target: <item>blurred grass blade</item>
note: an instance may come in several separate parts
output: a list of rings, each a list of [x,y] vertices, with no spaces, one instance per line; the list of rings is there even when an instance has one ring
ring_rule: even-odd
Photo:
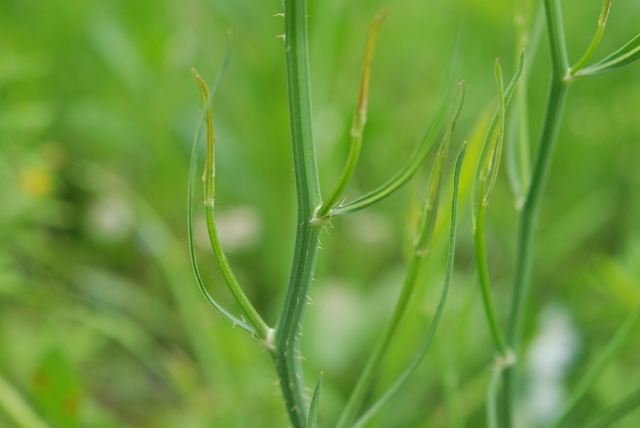
[[[504,135],[506,107],[502,71],[498,60],[496,60],[495,74],[499,97],[498,118],[498,125],[493,137],[489,151],[484,158],[480,158],[477,169],[480,173],[476,175],[476,182],[474,186],[476,194],[472,197],[474,202],[473,211],[473,228],[475,256],[485,315],[496,348],[502,357],[506,357],[507,351],[504,338],[499,326],[492,295],[486,251],[484,231],[484,221],[486,207],[498,174]]]
[[[444,162],[451,138],[451,134],[455,128],[464,101],[465,87],[464,82],[461,82],[452,103],[448,129],[438,149],[431,175],[428,191],[421,211],[416,234],[417,236],[414,249],[402,289],[394,309],[369,357],[340,417],[336,428],[343,428],[350,427],[358,412],[376,371],[382,359],[389,348],[400,322],[404,315],[416,288],[419,268],[428,251],[428,246],[437,218],[441,179],[444,169]]]
[[[356,110],[354,114],[351,131],[351,144],[346,164],[336,186],[329,197],[321,206],[316,215],[319,218],[325,216],[338,201],[345,189],[353,174],[358,161],[363,139],[364,128],[367,120],[367,113],[369,93],[371,69],[376,42],[379,30],[386,16],[386,9],[383,9],[375,18],[370,30],[366,44],[363,61],[359,94]]]
[[[640,408],[640,388],[639,388],[617,403],[601,412],[589,421],[574,425],[573,428],[602,428],[611,427],[614,422],[626,416],[630,413]]]
[[[604,0],[601,9],[598,21],[598,28],[594,37],[591,43],[585,52],[585,53],[580,59],[569,71],[569,75],[574,75],[585,66],[598,46],[605,29],[608,15],[610,11],[612,0]]]
[[[193,212],[195,185],[197,167],[198,151],[197,147],[203,123],[205,119],[201,117],[198,124],[192,145],[189,172],[187,207],[187,222],[189,251],[191,260],[192,267],[196,280],[201,291],[208,302],[229,321],[255,336],[257,332],[250,325],[234,316],[226,310],[210,295],[205,286],[198,268],[194,239]],[[209,110],[212,98],[228,66],[231,53],[230,42],[229,44],[222,65],[217,75],[216,79],[208,96],[204,97],[205,108]],[[199,88],[200,84],[198,80]]]
[[[440,129],[444,121],[450,92],[450,87],[452,86],[460,64],[462,49],[462,32],[460,32],[455,44],[444,87],[444,92],[433,116],[420,142],[413,152],[405,165],[390,179],[379,187],[355,200],[344,205],[338,206],[330,210],[326,217],[339,216],[363,209],[386,198],[405,184],[418,170],[428,155],[431,147],[438,135]]]
[[[634,331],[634,328],[640,319],[640,305],[638,305],[633,312],[629,314],[624,323],[620,326],[615,334],[602,351],[595,362],[590,367],[586,374],[582,377],[560,415],[552,426],[552,428],[563,426],[566,421],[574,412],[585,397],[587,393],[621,348]]]
[[[40,418],[18,391],[0,375],[0,407],[4,408],[6,413],[15,423],[17,428],[49,428],[48,424]]]
[[[483,192],[482,198],[478,198],[478,187],[480,184],[485,165],[489,165],[492,169],[496,169],[495,175],[497,172],[497,166],[489,162],[490,158],[494,153],[495,144],[493,144],[499,133],[504,133],[504,129],[499,129],[500,126],[504,127],[504,122],[500,122],[500,115],[501,109],[506,110],[513,95],[520,77],[522,74],[524,66],[525,52],[523,48],[520,58],[518,67],[515,74],[501,97],[499,104],[493,114],[482,148],[473,184],[473,189],[471,193],[472,221],[474,229],[476,225],[476,213],[480,202],[485,199],[486,192]]]
[[[442,185],[442,177],[444,173],[444,166],[451,140],[452,135],[455,130],[464,102],[465,94],[465,83],[463,80],[459,85],[453,100],[451,108],[448,126],[445,134],[438,149],[432,170],[429,182],[430,186],[429,192],[421,210],[420,219],[417,229],[417,237],[415,247],[417,253],[424,254],[428,253],[428,247],[432,237],[436,222],[440,196]]]
[[[488,185],[482,197],[482,203],[486,206],[495,184],[499,169],[503,145],[505,129],[505,121],[506,107],[504,95],[504,91],[502,70],[500,66],[499,60],[496,59],[495,74],[499,97],[498,122],[495,138],[485,162],[484,178],[488,180]]]
[[[316,385],[310,406],[309,414],[308,419],[307,428],[317,428],[317,424],[319,404],[321,387],[322,379],[322,372],[321,376]]]
[[[375,416],[395,395],[398,391],[419,366],[427,352],[440,322],[448,294],[449,287],[453,271],[455,251],[458,195],[460,175],[466,150],[466,143],[465,141],[456,161],[454,176],[454,184],[451,213],[451,223],[447,261],[446,274],[440,299],[433,319],[417,352],[395,381],[387,390],[357,421],[352,428],[361,428]]]
[[[614,70],[630,64],[640,59],[640,34],[620,49],[594,65],[584,68],[575,74],[577,76],[583,76],[599,74]]]

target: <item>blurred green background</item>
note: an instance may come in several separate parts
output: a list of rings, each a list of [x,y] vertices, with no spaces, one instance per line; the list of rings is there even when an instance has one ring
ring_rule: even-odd
[[[217,0],[115,0],[69,1],[1,0],[0,9],[0,427],[284,427],[288,425],[270,358],[254,340],[222,319],[200,296],[189,266],[186,235],[186,188],[190,147],[199,118],[200,98],[189,69],[194,66],[211,83],[224,55],[227,28],[233,28],[233,58],[214,102],[217,139],[217,214],[223,239],[236,274],[268,323],[274,324],[280,312],[292,258],[296,216],[283,52],[281,1]],[[523,426],[538,426],[548,418],[640,298],[640,64],[574,84],[570,92],[540,225],[535,275],[526,326],[527,352],[520,413]],[[331,190],[348,150],[348,133],[357,90],[363,46],[371,19],[384,5],[390,12],[381,32],[374,62],[369,116],[362,156],[347,196],[351,199],[382,183],[401,166],[420,137],[439,98],[456,36],[462,26],[466,33],[460,77],[467,81],[467,97],[455,144],[467,138],[476,154],[488,111],[497,103],[492,64],[500,56],[507,79],[512,75],[518,49],[514,30],[518,1],[327,0],[309,2],[311,66],[317,151],[323,191]],[[324,239],[303,337],[309,386],[324,372],[321,424],[333,424],[403,281],[405,254],[422,181],[416,179],[402,191],[369,210],[334,220]],[[419,372],[372,426],[411,427],[485,426],[484,402],[493,353],[481,306],[474,267],[469,212],[461,211],[456,270],[443,324]],[[489,261],[500,316],[506,318],[515,243],[516,213],[504,166],[486,218]],[[442,248],[433,254],[409,320],[374,388],[381,390],[412,354],[434,310],[444,271]],[[640,343],[636,334],[599,380],[576,417],[584,418],[639,386]],[[570,59],[577,60],[592,38],[601,2],[566,0],[563,4]],[[596,60],[604,57],[637,34],[640,1],[616,0]],[[536,141],[546,95],[549,65],[545,36],[532,63],[529,87],[532,141]],[[212,293],[229,307],[234,307],[207,246],[202,217],[195,220],[201,268]],[[640,427],[637,413],[615,426]],[[476,167],[473,155],[467,161],[467,172]]]

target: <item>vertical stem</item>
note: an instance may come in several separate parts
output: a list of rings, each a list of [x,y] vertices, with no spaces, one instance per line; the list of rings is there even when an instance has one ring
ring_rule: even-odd
[[[521,353],[520,346],[522,337],[525,306],[530,293],[530,285],[533,263],[535,236],[540,206],[556,144],[558,130],[566,95],[567,87],[563,81],[554,78],[551,85],[544,125],[529,191],[522,212],[519,228],[515,274],[511,305],[511,309],[506,337],[507,347],[513,350],[518,357]],[[504,383],[503,397],[505,416],[509,421],[515,392],[515,365],[506,369],[504,373]],[[512,424],[505,421],[508,427]]]
[[[307,400],[305,396],[304,380],[299,353],[299,339],[305,308],[317,257],[321,225],[311,223],[314,211],[321,204],[312,128],[311,95],[309,73],[306,0],[284,0],[285,24],[285,49],[295,176],[298,206],[297,234],[292,269],[284,305],[275,333],[276,350],[273,356],[288,414],[294,428],[305,428],[307,421]]]
[[[544,0],[553,66],[550,90],[547,102],[547,107],[532,177],[520,219],[517,247],[517,255],[510,314],[506,337],[507,347],[513,350],[517,358],[521,355],[520,346],[522,339],[525,306],[530,293],[530,286],[533,263],[535,235],[540,207],[548,176],[556,144],[559,127],[567,92],[567,84],[564,78],[569,68],[559,0]],[[512,427],[512,415],[516,390],[517,362],[504,370],[504,382],[501,398],[502,410],[501,414],[503,426]]]

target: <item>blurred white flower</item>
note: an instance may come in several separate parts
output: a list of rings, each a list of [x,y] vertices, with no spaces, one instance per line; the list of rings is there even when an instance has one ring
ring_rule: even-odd
[[[523,411],[524,419],[529,423],[525,425],[538,426],[550,422],[561,408],[566,398],[566,393],[563,382],[566,373],[576,356],[579,344],[578,336],[571,322],[569,313],[563,307],[557,306],[545,308],[540,317],[540,327],[538,333],[531,344],[526,357],[527,364],[526,368],[529,381]]]
[[[261,235],[261,222],[259,216],[253,208],[245,206],[238,206],[228,210],[220,211],[216,210],[215,215],[215,220],[219,237],[225,251],[230,252],[239,251],[251,248],[259,242]],[[205,219],[201,218],[196,224],[195,231],[195,241],[199,247],[210,249],[207,227]]]
[[[118,242],[123,240],[129,236],[132,228],[133,214],[132,209],[124,199],[117,196],[108,196],[108,197],[94,201],[87,211],[86,218],[86,223],[88,231],[92,236],[98,240],[106,242]]]

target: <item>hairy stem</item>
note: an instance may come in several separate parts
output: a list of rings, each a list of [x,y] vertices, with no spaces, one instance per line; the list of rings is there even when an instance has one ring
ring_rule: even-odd
[[[283,309],[276,330],[274,360],[289,417],[294,428],[304,428],[307,423],[307,400],[305,396],[304,379],[299,352],[299,340],[305,308],[316,262],[321,229],[321,225],[311,223],[314,212],[321,203],[312,126],[311,96],[307,36],[307,7],[306,0],[284,0],[285,26],[285,50],[295,177],[298,207],[297,234],[291,273]]]

